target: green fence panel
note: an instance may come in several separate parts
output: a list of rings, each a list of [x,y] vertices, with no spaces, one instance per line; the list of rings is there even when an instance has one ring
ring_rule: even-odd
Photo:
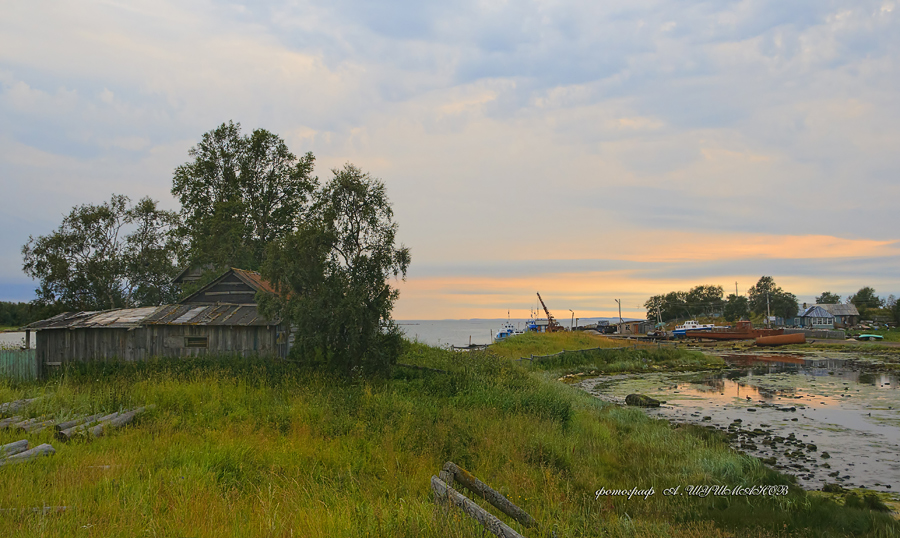
[[[31,349],[27,350],[0,350],[0,377],[23,381],[39,379],[39,367],[36,360],[36,350]]]

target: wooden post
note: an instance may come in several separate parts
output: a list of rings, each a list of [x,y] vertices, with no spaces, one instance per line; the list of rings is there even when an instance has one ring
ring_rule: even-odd
[[[25,350],[30,349],[30,329],[26,329],[25,332]]]
[[[491,514],[449,486],[436,476],[432,476],[431,481],[433,491],[438,502],[444,504],[452,504],[460,508],[468,515],[480,523],[489,531],[493,534],[501,538],[524,538],[520,534]]]
[[[527,527],[533,527],[537,526],[537,522],[526,512],[514,504],[507,498],[481,481],[469,472],[452,462],[446,462],[442,469],[452,475],[455,480],[472,492],[479,495],[505,514]]]

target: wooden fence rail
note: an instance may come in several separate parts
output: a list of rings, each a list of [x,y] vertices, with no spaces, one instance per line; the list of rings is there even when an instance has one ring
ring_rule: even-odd
[[[0,350],[0,377],[5,377],[20,381],[38,380],[40,376],[40,366],[37,361],[35,349],[29,349],[25,350]]]
[[[486,500],[497,509],[526,527],[538,527],[537,523],[532,516],[513,503],[506,497],[489,486],[467,471],[454,463],[447,461],[439,473],[440,477],[432,476],[431,483],[436,502],[443,505],[453,505],[458,507],[471,517],[480,523],[490,532],[501,538],[523,538],[520,534],[462,494],[455,490],[452,486],[457,482],[470,491]]]

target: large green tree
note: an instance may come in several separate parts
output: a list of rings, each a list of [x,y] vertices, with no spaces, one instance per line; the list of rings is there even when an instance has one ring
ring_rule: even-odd
[[[98,205],[87,204],[73,208],[56,231],[46,236],[31,237],[22,250],[24,261],[23,270],[27,275],[40,281],[36,303],[43,306],[52,306],[56,309],[91,310],[162,304],[174,299],[178,292],[171,283],[181,252],[181,244],[174,232],[178,225],[178,214],[159,209],[155,201],[145,197],[132,207],[128,197],[114,194],[109,201]]]
[[[682,318],[689,318],[701,315],[711,315],[722,311],[724,307],[723,290],[722,286],[708,285],[699,285],[686,292],[682,291],[675,291],[662,295],[653,296],[645,302],[644,306],[647,310],[647,319],[657,319],[658,313],[664,322]]]
[[[745,297],[734,294],[730,294],[727,299],[723,310],[725,319],[730,322],[740,320],[750,316],[749,300]]]
[[[840,304],[841,300],[841,296],[833,293],[829,291],[826,291],[816,298],[816,304]]]
[[[396,246],[397,225],[383,183],[349,164],[333,172],[334,176],[315,196],[315,203],[298,230],[272,242],[262,268],[262,275],[274,284],[278,294],[259,297],[262,313],[268,317],[289,320],[296,330],[292,355],[305,363],[327,367],[348,376],[386,374],[399,355],[402,336],[391,318],[391,312],[399,292],[390,285],[390,277],[405,277],[410,261],[410,251],[402,245]]]
[[[299,158],[290,151],[282,138],[264,129],[257,129],[248,135],[243,135],[239,123],[228,122],[203,135],[200,142],[188,152],[193,159],[175,169],[172,191],[182,205],[183,233],[188,242],[191,264],[203,267],[225,268],[235,266],[247,269],[259,269],[268,244],[295,231],[305,218],[311,196],[318,183],[313,176],[314,156],[309,152]]]
[[[884,300],[877,296],[875,290],[871,287],[866,286],[857,291],[857,292],[849,297],[849,301],[856,306],[861,316],[865,316],[869,310],[881,308],[884,304]]]
[[[799,305],[795,295],[785,291],[777,285],[772,277],[768,276],[762,276],[755,286],[748,291],[750,309],[753,313],[765,315],[769,311],[772,315],[781,317],[785,319],[792,318],[798,313]]]

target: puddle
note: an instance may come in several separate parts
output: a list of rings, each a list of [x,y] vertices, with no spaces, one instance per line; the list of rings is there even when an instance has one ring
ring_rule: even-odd
[[[900,376],[860,371],[856,361],[813,355],[771,354],[763,355],[722,355],[731,368],[722,372],[685,374],[671,373],[635,374],[583,380],[578,386],[600,398],[624,404],[625,395],[639,393],[667,402],[659,408],[644,409],[648,415],[672,421],[717,427],[729,435],[734,447],[761,458],[780,471],[795,475],[802,487],[819,490],[826,482],[896,493],[900,486]]]

